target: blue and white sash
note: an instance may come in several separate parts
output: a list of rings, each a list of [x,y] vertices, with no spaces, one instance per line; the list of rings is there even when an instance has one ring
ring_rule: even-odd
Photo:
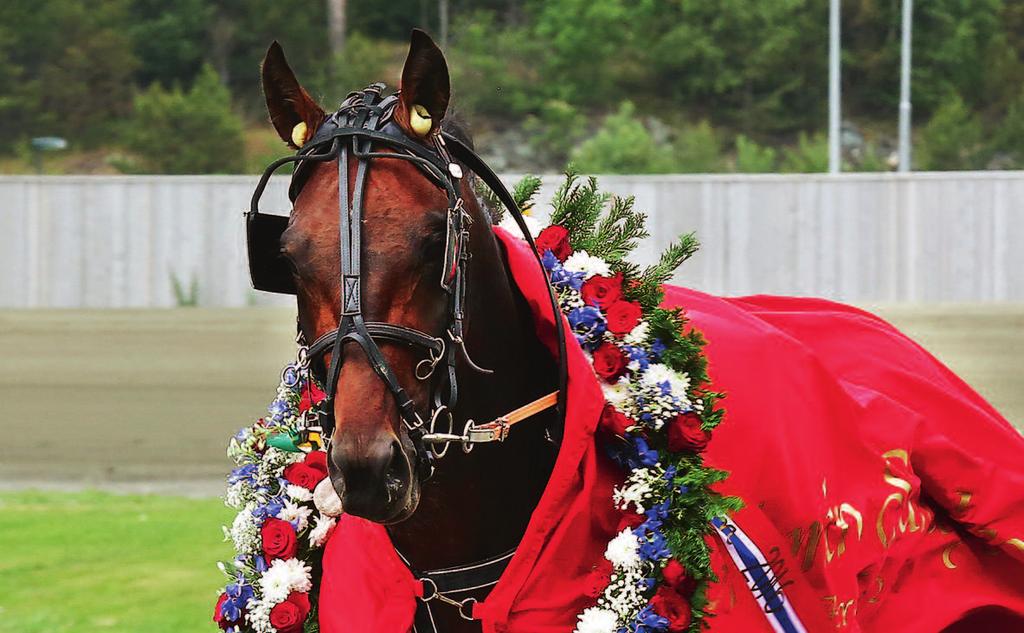
[[[744,575],[751,593],[760,605],[774,631],[778,633],[806,633],[806,630],[783,592],[785,584],[773,568],[771,563],[745,533],[732,520],[725,518],[714,518],[712,522],[725,544],[728,552],[737,567]]]

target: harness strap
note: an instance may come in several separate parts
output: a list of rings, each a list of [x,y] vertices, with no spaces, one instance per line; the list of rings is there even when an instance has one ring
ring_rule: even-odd
[[[427,571],[419,571],[413,568],[409,560],[399,551],[398,555],[421,584],[422,592],[417,606],[413,629],[414,633],[440,633],[433,615],[432,606],[438,602],[446,604],[457,608],[464,619],[473,620],[473,607],[479,602],[471,594],[494,586],[503,574],[516,550],[514,549],[505,553],[470,564]]]
[[[532,251],[541,270],[545,270],[540,253],[520,210],[514,198],[496,174],[475,152],[459,139],[442,131],[442,136],[452,149],[452,155],[480,177],[495,194],[512,216]],[[566,349],[566,337],[563,319],[556,295],[552,284],[547,283],[548,294],[552,310],[552,314],[556,329],[556,336],[558,347],[558,378],[559,390],[557,398],[557,419],[554,426],[548,430],[552,440],[556,445],[561,442],[565,423],[568,375],[568,363]]]

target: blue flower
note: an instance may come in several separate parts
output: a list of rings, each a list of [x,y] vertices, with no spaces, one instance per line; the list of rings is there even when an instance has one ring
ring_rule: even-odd
[[[645,371],[649,365],[649,358],[647,352],[642,347],[630,345],[622,347],[632,361],[636,361],[638,363],[640,372]]]
[[[561,268],[561,264],[557,258],[553,253],[551,249],[545,249],[541,256],[541,260],[543,265],[546,270],[551,271],[556,268]]]
[[[224,618],[230,621],[237,620],[241,617],[241,611],[246,608],[249,602],[254,596],[254,592],[252,587],[241,580],[239,582],[233,583],[226,586],[225,591],[227,598],[221,606],[221,613]]]
[[[639,612],[634,623],[635,628],[633,630],[637,633],[646,633],[652,631],[663,631],[668,628],[669,622],[667,619],[655,613],[652,606],[648,605]]]
[[[571,272],[562,267],[551,270],[551,282],[556,288],[563,287],[569,287],[577,291],[581,290],[584,276],[584,272]]]
[[[271,500],[265,504],[257,507],[252,510],[252,515],[262,522],[268,518],[276,517],[283,507],[283,504],[279,497]]]
[[[657,451],[650,448],[645,439],[639,435],[635,435],[630,438],[636,450],[638,458],[641,464],[648,467],[656,465],[660,459]]]
[[[638,551],[641,558],[648,561],[658,561],[669,558],[671,554],[664,536],[659,530],[652,530],[647,539],[641,539],[640,546]]]
[[[228,477],[228,483],[232,485],[243,481],[252,482],[259,468],[254,464],[246,464],[232,470]]]
[[[662,476],[665,481],[671,484],[677,473],[677,466],[673,464],[668,466]]]
[[[282,422],[289,409],[288,401],[278,398],[271,402],[271,404],[268,408],[272,422],[279,424]]]
[[[598,346],[606,329],[606,322],[604,317],[597,308],[590,306],[585,306],[572,309],[567,316],[568,321],[581,345],[587,349],[592,350]]]
[[[265,559],[262,555],[256,555],[254,558],[254,565],[257,572],[262,574],[264,572],[268,569],[268,566]]]
[[[233,437],[239,442],[244,442],[250,437],[251,433],[251,429],[248,427],[239,430]]]
[[[660,358],[667,348],[665,344],[659,338],[655,338],[651,346],[651,351],[656,357],[660,359]]]

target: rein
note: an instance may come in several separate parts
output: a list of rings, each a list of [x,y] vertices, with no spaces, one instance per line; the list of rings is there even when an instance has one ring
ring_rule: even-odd
[[[538,266],[544,271],[542,260],[516,202],[499,178],[473,150],[456,137],[437,131],[421,142],[409,138],[393,120],[398,94],[382,97],[383,84],[374,84],[347,97],[337,112],[327,117],[315,134],[295,155],[273,161],[264,172],[256,186],[246,218],[250,275],[255,289],[295,295],[294,277],[280,254],[280,240],[289,218],[259,213],[259,201],[273,173],[284,164],[295,164],[288,193],[293,203],[308,177],[307,164],[338,160],[341,291],[338,326],[307,345],[300,326],[297,338],[314,377],[323,385],[327,399],[303,420],[306,435],[318,433],[329,443],[335,426],[332,403],[336,396],[344,346],[350,342],[360,346],[378,377],[385,383],[395,400],[404,425],[416,451],[418,473],[425,480],[452,443],[459,443],[467,454],[476,443],[503,442],[514,425],[554,406],[558,412],[555,424],[546,431],[555,444],[561,441],[564,424],[567,372],[565,331],[554,290],[547,284],[558,343],[559,389],[492,421],[480,424],[467,420],[460,434],[456,432],[452,412],[458,401],[457,363],[460,357],[473,372],[490,373],[473,362],[463,341],[463,323],[471,216],[465,211],[460,189],[464,165],[490,187],[514,219],[534,253]],[[361,284],[362,279],[361,230],[367,176],[373,159],[407,160],[417,166],[424,176],[447,194],[446,242],[440,287],[448,295],[446,331],[434,335],[398,324],[366,321],[362,309]],[[426,354],[414,367],[417,380],[433,380],[429,416],[425,419],[380,350],[379,342],[407,345]],[[356,162],[356,176],[351,193],[348,179],[350,161]],[[329,351],[332,359],[325,373],[322,360]],[[444,371],[437,371],[443,360]]]

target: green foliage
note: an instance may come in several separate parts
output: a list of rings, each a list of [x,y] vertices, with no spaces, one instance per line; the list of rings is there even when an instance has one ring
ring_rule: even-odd
[[[827,3],[817,0],[628,1],[622,0],[451,0],[451,38],[446,50],[453,81],[455,111],[472,118],[481,135],[509,128],[525,129],[532,154],[522,152],[511,168],[558,169],[571,157],[586,171],[655,173],[673,171],[696,173],[723,170],[723,141],[740,129],[750,137],[796,147],[775,157],[748,142],[738,144],[737,170],[817,171],[822,163],[817,136],[796,137],[823,128],[827,98]],[[211,64],[231,92],[233,106],[250,121],[266,120],[258,82],[258,64],[270,40],[279,39],[308,90],[329,109],[350,90],[380,79],[396,85],[412,25],[438,33],[437,3],[414,0],[349,5],[346,50],[334,59],[327,51],[325,2],[285,3],[275,0],[183,0],[171,3],[154,0],[8,0],[0,4],[0,152],[8,153],[34,135],[61,135],[78,148],[115,144],[121,123],[132,116],[133,94],[151,85],[190,87],[205,62]],[[983,165],[995,153],[994,165],[1019,165],[1019,90],[1024,81],[1024,4],[1007,0],[936,0],[915,5],[913,84],[915,122],[931,121],[952,93],[960,95],[970,118],[982,126],[978,149],[951,161],[941,150],[941,165]],[[844,115],[867,127],[893,119],[898,91],[900,2],[843,2]],[[624,94],[634,102],[632,121],[624,121],[619,108]],[[672,123],[668,134],[645,122],[656,119]],[[854,169],[876,169],[882,165],[853,160]],[[609,131],[627,135],[618,144]]]
[[[572,150],[585,133],[587,120],[577,109],[563,100],[551,99],[542,104],[537,114],[528,115],[525,121],[524,130],[529,136],[531,145],[538,155],[544,157],[544,163],[560,167],[566,164]]]
[[[214,5],[208,0],[178,0],[169,3],[164,0],[131,0],[130,19],[126,29],[139,62],[135,75],[140,84],[160,83],[164,85],[191,84],[202,65],[205,53],[208,26],[214,15]]]
[[[108,140],[118,120],[130,111],[133,73],[136,63],[130,40],[121,27],[128,19],[126,0],[75,2],[68,0],[40,3],[27,0],[5,0],[0,7],[0,80],[0,107],[7,115],[0,120],[0,148],[9,150],[20,140],[42,135],[64,136],[90,146]]]
[[[805,133],[801,132],[798,139],[798,145],[794,148],[784,148],[782,154],[781,171],[787,173],[822,173],[828,171],[828,137],[823,134],[816,134],[812,137],[808,137]]]
[[[624,101],[616,113],[608,116],[594,135],[578,147],[573,156],[573,164],[581,171],[591,173],[662,173],[671,170],[671,154],[669,149],[657,144],[636,114],[636,109],[632,102]]]
[[[678,134],[672,145],[673,164],[672,170],[684,173],[712,173],[721,171],[722,163],[721,146],[716,132],[706,119],[695,125],[684,127]]]
[[[865,144],[862,150],[850,166],[854,171],[863,172],[880,172],[889,171],[890,168],[884,157],[880,155],[879,151],[875,145],[869,142]]]
[[[186,92],[177,87],[167,90],[155,84],[135,98],[135,115],[126,126],[125,137],[126,146],[139,157],[139,162],[130,170],[145,173],[238,173],[244,167],[242,125],[238,116],[232,111],[229,92],[220,82],[212,67],[206,66],[201,71],[191,89]]]
[[[1013,166],[1018,168],[1024,165],[1024,88],[1023,86],[1010,104],[1005,115],[999,123],[993,134],[992,147],[995,151],[1003,153]]]
[[[987,161],[987,152],[983,145],[983,131],[982,126],[976,115],[972,113],[959,95],[951,95],[942,105],[921,132],[918,144],[918,152],[919,167],[926,170],[981,169]]]
[[[736,139],[736,146],[735,171],[742,173],[763,173],[775,171],[776,163],[776,153],[774,149],[760,146],[756,142],[741,134]]]
[[[526,30],[503,28],[492,12],[476,12],[457,20],[453,32],[458,35],[449,54],[449,66],[455,93],[455,101],[462,110],[471,115],[492,117],[506,126],[511,117],[518,117],[534,110],[546,100],[544,82],[539,76],[535,61],[545,53],[545,42],[531,38]]]

